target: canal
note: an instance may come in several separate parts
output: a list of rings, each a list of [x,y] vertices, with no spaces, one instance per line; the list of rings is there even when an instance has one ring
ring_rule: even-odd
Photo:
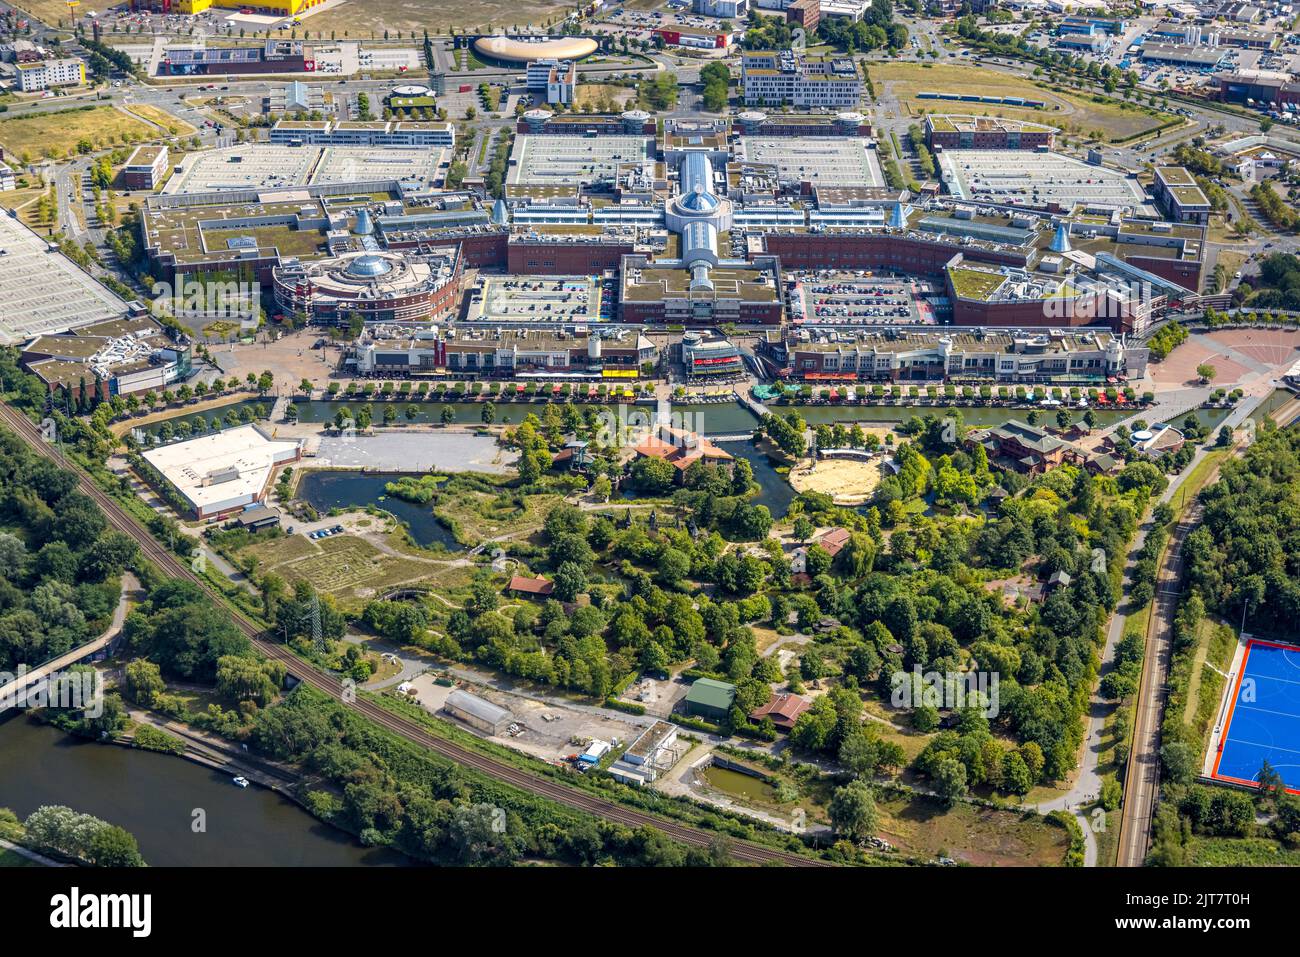
[[[255,786],[235,788],[229,776],[172,756],[79,740],[15,711],[0,723],[0,807],[8,807],[22,819],[42,805],[61,804],[123,827],[136,837],[145,861],[154,866],[406,866],[417,863],[392,849],[364,848],[349,835],[317,820],[290,800]],[[195,833],[191,825],[198,808],[205,812],[206,832]]]

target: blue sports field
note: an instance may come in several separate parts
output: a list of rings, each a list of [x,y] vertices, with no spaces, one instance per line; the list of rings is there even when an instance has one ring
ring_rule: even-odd
[[[1300,649],[1261,641],[1251,641],[1247,648],[1230,706],[1228,721],[1214,768],[1213,777],[1237,783],[1255,784],[1264,761],[1268,761],[1282,779],[1288,790],[1300,793]]]

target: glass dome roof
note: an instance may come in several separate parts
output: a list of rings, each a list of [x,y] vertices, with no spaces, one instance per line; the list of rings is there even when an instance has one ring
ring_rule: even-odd
[[[384,259],[375,255],[364,255],[353,261],[346,269],[347,274],[354,277],[365,278],[379,277],[391,271],[392,265]]]

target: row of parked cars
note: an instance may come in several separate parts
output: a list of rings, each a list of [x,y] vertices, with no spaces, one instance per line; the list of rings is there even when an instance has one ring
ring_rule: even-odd
[[[312,540],[317,540],[327,538],[344,532],[343,525],[337,525],[332,527],[318,530],[308,533],[308,538]]]

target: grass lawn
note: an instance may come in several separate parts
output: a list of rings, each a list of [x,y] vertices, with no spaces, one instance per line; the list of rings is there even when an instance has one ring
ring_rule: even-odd
[[[1192,726],[1202,743],[1207,743],[1210,727],[1221,700],[1228,669],[1238,642],[1236,633],[1230,625],[1204,618],[1198,626],[1196,648],[1191,661],[1187,700],[1183,712],[1183,723]]]
[[[969,66],[890,62],[871,65],[871,75],[878,93],[885,93],[885,83],[909,114],[973,112],[977,115],[997,116],[1047,124],[1072,134],[1085,136],[1098,129],[1112,141],[1150,130],[1174,118],[1170,114],[1102,97],[1103,102],[1095,102],[1091,93],[1055,93],[1034,80]],[[1040,109],[917,99],[916,94],[922,92],[965,93],[974,91],[991,96],[1018,96],[1045,101],[1048,108]]]
[[[1003,274],[959,267],[950,271],[954,292],[959,297],[976,300],[985,300],[1007,280]]]
[[[1278,842],[1265,838],[1225,838],[1197,836],[1191,840],[1191,860],[1195,866],[1219,867],[1300,866],[1300,850],[1286,848]]]
[[[7,848],[0,848],[0,867],[39,867],[43,865]]]
[[[615,111],[624,108],[624,104],[636,95],[634,89],[611,84],[589,83],[583,83],[578,86],[576,92],[576,107],[580,110],[585,105],[589,103],[594,110],[603,111],[612,104]]]
[[[25,11],[53,27],[68,23],[69,9],[65,0],[15,0],[9,5],[17,9]],[[101,13],[116,5],[120,5],[119,0],[83,0],[76,9],[77,16],[83,18],[90,12]]]
[[[248,547],[243,553],[254,555],[261,563],[261,570],[274,570],[292,587],[298,580],[306,580],[316,588],[341,600],[367,600],[401,585],[417,582],[427,578],[445,567],[438,563],[385,554],[365,539],[348,535],[338,535],[313,543],[300,534]]]
[[[433,513],[455,530],[458,538],[464,544],[476,544],[484,540],[501,536],[521,534],[541,526],[548,512],[563,500],[560,494],[524,495],[522,505],[518,504],[515,495],[505,489],[498,495],[472,490],[454,491],[438,496]]]
[[[496,27],[544,23],[561,17],[568,8],[565,4],[543,0],[523,0],[517,3],[506,0],[465,0],[453,6],[431,5],[419,0],[350,0],[346,3],[303,20],[303,28],[310,32],[336,32],[339,40],[344,39],[346,30],[351,39],[363,39],[372,35],[382,37],[386,31],[408,33],[414,29],[418,38],[426,27],[431,34],[445,34],[450,26],[462,33],[491,25]]]
[[[1066,831],[1036,814],[986,808],[960,802],[949,807],[937,799],[885,790],[877,793],[877,807],[882,818],[877,834],[893,844],[901,853],[922,858],[949,856],[959,861],[979,866],[1061,866],[1069,843]]]
[[[0,145],[24,162],[39,160],[43,157],[60,158],[75,152],[79,141],[88,139],[97,149],[154,139],[157,129],[110,106],[96,106],[89,109],[78,109],[0,119]]]
[[[198,131],[193,125],[154,105],[139,103],[131,105],[125,108],[133,114],[159,126],[176,136],[190,136]]]

